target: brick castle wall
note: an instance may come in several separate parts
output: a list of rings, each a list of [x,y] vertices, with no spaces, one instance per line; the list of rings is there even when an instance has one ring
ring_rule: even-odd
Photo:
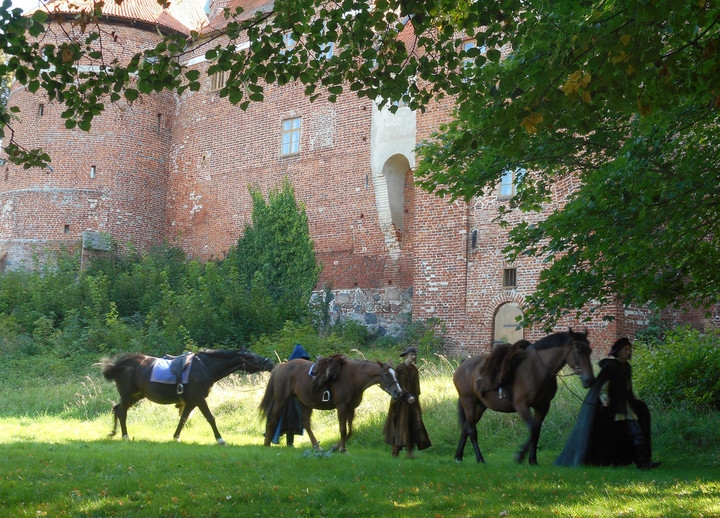
[[[305,206],[318,261],[324,266],[317,288],[331,287],[335,296],[331,311],[334,318],[351,318],[367,325],[378,334],[399,332],[402,325],[413,319],[439,318],[447,328],[448,354],[472,354],[489,348],[495,339],[498,314],[506,304],[521,306],[538,282],[543,265],[529,257],[508,265],[501,251],[507,242],[507,232],[494,222],[498,205],[506,202],[495,192],[469,201],[446,202],[413,186],[414,146],[451,118],[451,99],[434,102],[415,115],[412,147],[400,138],[393,140],[392,120],[400,121],[377,111],[372,102],[346,93],[335,103],[306,100],[301,85],[268,85],[264,102],[243,111],[212,90],[206,62],[197,54],[190,63],[202,73],[203,88],[196,92],[152,94],[132,104],[106,104],[106,111],[95,119],[90,133],[65,129],[59,106],[14,85],[10,103],[21,108],[22,119],[15,127],[19,142],[27,148],[44,147],[53,158],[52,169],[27,171],[7,164],[0,179],[0,258],[8,268],[30,263],[32,255],[64,244],[77,247],[84,230],[107,232],[120,242],[132,242],[142,251],[167,239],[198,259],[220,258],[234,244],[251,218],[250,185],[266,193],[287,177],[295,188],[297,200]],[[632,335],[647,322],[647,311],[613,305],[585,324],[566,319],[556,329],[588,329],[598,357],[604,354],[618,336]],[[118,46],[108,49],[122,59],[155,44],[159,36],[153,29],[114,24]],[[282,120],[301,118],[300,153],[287,156],[281,154]],[[542,215],[511,214],[511,222],[525,217],[540,218],[561,204],[574,187],[572,179],[556,185],[555,200]],[[516,268],[517,286],[503,288],[503,269]],[[532,340],[546,334],[541,328],[530,328],[521,335]],[[399,180],[399,191],[392,191],[392,177]],[[601,320],[604,314],[616,317],[615,323]],[[373,132],[383,131],[387,132],[373,142]]]

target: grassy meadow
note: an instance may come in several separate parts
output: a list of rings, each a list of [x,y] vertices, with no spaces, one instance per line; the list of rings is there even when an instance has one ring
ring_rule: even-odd
[[[215,385],[208,402],[228,447],[216,445],[207,421],[196,411],[183,431],[180,444],[171,440],[179,415],[174,407],[142,402],[128,412],[129,441],[107,438],[112,424],[110,409],[117,396],[115,386],[103,380],[91,356],[69,358],[5,355],[0,356],[0,517],[96,517],[355,516],[459,517],[463,516],[682,517],[720,516],[720,415],[716,412],[653,405],[655,458],[664,462],[657,470],[641,471],[634,468],[559,468],[552,465],[572,427],[584,392],[575,378],[564,376],[541,435],[538,467],[514,464],[512,456],[528,432],[518,416],[487,412],[479,424],[480,445],[488,463],[477,465],[469,445],[463,463],[452,460],[459,436],[456,414],[456,394],[450,378],[457,362],[440,357],[421,365],[422,402],[426,425],[434,446],[413,458],[392,458],[381,434],[389,397],[377,387],[370,387],[357,412],[354,434],[348,444],[348,454],[311,452],[307,436],[296,437],[294,448],[262,446],[264,425],[257,410],[269,374],[231,376]],[[335,412],[313,412],[313,429],[326,450],[339,438]]]

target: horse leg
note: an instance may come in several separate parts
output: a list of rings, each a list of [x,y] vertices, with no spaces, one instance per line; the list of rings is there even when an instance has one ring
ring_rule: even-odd
[[[469,437],[476,457],[476,462],[484,464],[485,460],[478,445],[477,430],[477,423],[486,409],[478,400],[472,400],[468,398],[462,398],[458,404],[458,412],[461,428],[461,436],[455,456],[456,461],[462,461],[467,440]]]
[[[179,423],[173,436],[176,441],[179,441],[179,438],[181,431],[186,423],[192,411],[195,407],[195,405],[186,404],[182,410],[180,417]]]
[[[463,460],[464,451],[466,444],[468,436],[467,428],[466,427],[467,423],[467,419],[466,414],[459,400],[458,403],[458,417],[461,430],[460,440],[459,441],[455,456],[455,460],[459,462]]]
[[[208,406],[206,400],[202,399],[197,405],[200,410],[210,425],[213,431],[215,439],[219,445],[225,446],[227,445],[226,441],[222,438],[216,425],[216,421],[213,415]],[[179,429],[176,433],[179,435]]]
[[[528,451],[536,450],[536,443],[533,449],[533,442],[538,434],[539,436],[539,431],[536,431],[536,423],[529,406],[525,402],[517,403],[515,405],[517,412],[526,423],[529,431],[529,438],[521,447],[515,457],[515,462],[522,463]],[[530,463],[532,463],[532,453],[531,455]],[[535,465],[537,462],[536,457],[535,460]]]
[[[308,407],[304,407],[302,413],[302,417],[303,427],[307,432],[312,445],[312,448],[316,450],[323,451],[319,444],[312,431],[310,425],[311,421],[312,409]]]
[[[345,446],[348,435],[347,434],[347,418],[346,411],[338,406],[337,411],[339,426],[340,435],[340,439],[338,443],[332,447],[332,451],[338,451],[342,453],[346,453],[346,448]]]
[[[347,434],[346,439],[349,439],[352,435],[353,431],[354,409],[350,409],[348,417],[347,415]]]
[[[112,430],[109,434],[110,438],[116,435],[119,417],[118,414],[120,404],[115,404],[117,405],[114,405],[112,410],[113,416],[113,426]]]
[[[138,400],[131,398],[121,397],[120,403],[113,406],[114,422],[113,429],[110,435],[111,437],[115,435],[118,422],[120,423],[122,438],[127,440],[129,437],[126,424],[127,410]]]
[[[534,408],[534,422],[531,431],[531,441],[528,460],[530,465],[537,465],[537,451],[542,425],[549,410],[549,403]]]

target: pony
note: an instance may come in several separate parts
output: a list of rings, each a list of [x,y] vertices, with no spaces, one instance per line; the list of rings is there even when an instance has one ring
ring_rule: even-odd
[[[137,402],[144,398],[159,404],[175,404],[180,412],[180,420],[174,434],[174,439],[178,442],[181,431],[194,408],[199,408],[211,427],[218,445],[226,445],[217,428],[214,416],[208,407],[206,399],[214,383],[238,370],[243,370],[250,373],[273,370],[274,365],[271,360],[244,349],[236,350],[212,350],[206,349],[195,354],[190,367],[187,381],[181,385],[155,382],[151,380],[153,366],[160,359],[142,354],[123,354],[101,361],[102,374],[109,381],[114,381],[120,396],[120,402],[113,407],[114,421],[111,437],[116,434],[119,421],[123,439],[129,439],[126,424],[127,410]]]
[[[361,402],[364,391],[371,386],[377,384],[393,398],[398,398],[404,393],[396,378],[392,364],[376,361],[349,359],[339,354],[328,357],[320,358],[317,363],[302,359],[294,359],[278,366],[273,370],[260,405],[260,412],[267,419],[265,437],[265,446],[270,446],[273,433],[285,407],[295,399],[300,403],[302,411],[302,426],[308,433],[313,449],[322,450],[313,433],[310,424],[313,409],[328,410],[336,409],[339,425],[340,441],[332,447],[333,451],[346,452],[346,442],[352,434],[352,425],[356,409]]]
[[[586,333],[575,332],[570,327],[567,332],[560,332],[549,335],[530,345],[526,342],[513,346],[502,344],[489,353],[477,355],[462,362],[453,374],[453,381],[459,395],[458,412],[461,429],[460,439],[455,455],[455,461],[461,461],[468,436],[473,446],[477,462],[485,462],[477,441],[477,424],[486,409],[507,413],[517,412],[529,428],[529,437],[514,458],[521,464],[527,452],[530,465],[537,465],[537,447],[542,425],[557,390],[557,374],[567,363],[581,379],[583,387],[588,388],[595,382],[590,358],[591,350]]]

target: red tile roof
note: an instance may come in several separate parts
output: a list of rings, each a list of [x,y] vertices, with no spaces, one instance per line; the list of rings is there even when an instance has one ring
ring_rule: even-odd
[[[124,0],[119,4],[114,0],[106,0],[102,7],[102,14],[110,18],[144,21],[187,34],[191,31],[198,31],[208,23],[201,4],[198,0],[170,0],[162,6],[157,0]],[[83,11],[90,12],[94,10],[97,0],[49,0],[36,9],[25,14],[30,15],[36,10],[41,10],[52,13],[77,13]]]
[[[233,14],[238,7],[243,7],[243,13],[236,19],[243,20],[250,18],[259,12],[269,12],[273,10],[274,6],[274,0],[227,0],[227,7]],[[204,28],[203,32],[207,33],[215,30],[222,29],[226,25],[228,20],[225,19],[223,9],[220,9],[210,18],[208,26]]]

